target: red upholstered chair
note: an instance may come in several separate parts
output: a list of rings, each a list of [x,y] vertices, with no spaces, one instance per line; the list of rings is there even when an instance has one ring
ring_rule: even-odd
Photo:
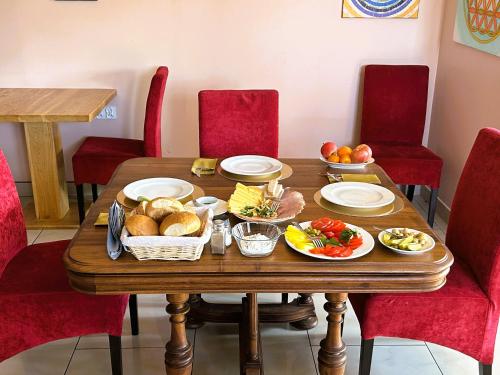
[[[80,222],[81,223],[85,216],[83,184],[92,184],[93,200],[97,200],[97,184],[106,185],[111,177],[117,166],[128,159],[140,157],[161,157],[161,121],[162,105],[168,73],[167,67],[159,67],[152,79],[146,106],[144,128],[144,140],[101,137],[87,137],[72,158],[74,176],[77,192]]]
[[[279,95],[276,90],[204,90],[199,93],[199,133],[200,155],[204,157],[224,158],[237,155],[248,154],[262,155],[276,158],[278,154],[278,111]]]
[[[26,232],[21,206],[13,179],[4,156],[0,149],[0,221],[2,225],[0,232],[0,362],[22,351],[53,340],[96,333],[107,333],[109,338],[113,375],[122,374],[121,355],[121,337],[123,319],[129,295],[109,296],[92,296],[76,292],[69,285],[62,258],[69,241],[63,241],[44,243],[27,246]]]
[[[442,160],[430,150],[422,145],[422,141],[425,123],[427,103],[429,68],[425,66],[407,65],[369,65],[365,67],[361,130],[361,142],[369,145],[372,149],[375,160],[387,173],[396,184],[407,185],[407,198],[412,201],[415,185],[426,185],[431,187],[431,193],[428,216],[428,223],[433,226],[442,166]]]
[[[354,294],[349,296],[360,322],[362,339],[360,370],[361,375],[369,374],[374,338],[380,336],[407,338],[431,342],[451,348],[471,356],[480,362],[480,374],[491,374],[500,306],[500,130],[488,128],[480,131],[462,173],[452,205],[446,240],[446,244],[456,258],[444,287],[435,292],[411,294],[374,294],[370,295]]]

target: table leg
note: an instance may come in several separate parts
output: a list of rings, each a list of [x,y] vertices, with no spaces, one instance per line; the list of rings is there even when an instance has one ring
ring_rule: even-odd
[[[302,320],[290,323],[290,325],[297,329],[302,330],[308,330],[314,328],[317,324],[318,320],[315,313],[314,315]],[[299,293],[299,297],[296,303],[300,306],[308,306],[306,305],[312,306],[314,312],[314,302],[312,296],[312,294],[308,293]]]
[[[323,306],[328,313],[327,319],[328,323],[328,328],[326,338],[321,341],[320,345],[321,347],[319,351],[318,358],[319,369],[320,375],[343,375],[345,370],[346,358],[346,347],[342,339],[341,332],[342,315],[346,312],[347,293],[325,293],[327,303]]]
[[[242,304],[243,306],[243,316],[239,326],[240,330],[240,374],[245,375],[262,375],[263,371],[262,348],[260,338],[258,311],[257,294],[253,293],[247,293],[246,298],[243,298]]]
[[[57,123],[45,122],[41,123],[25,123],[24,126],[29,164],[31,174],[33,194],[34,198],[36,215],[38,219],[60,219],[65,216],[69,208],[67,188],[65,178],[64,159],[60,134]]]
[[[171,330],[171,337],[166,346],[165,361],[167,375],[191,375],[193,354],[191,345],[187,338],[185,325],[186,319],[186,315],[189,310],[189,304],[187,303],[189,295],[184,293],[182,294],[171,294],[167,295],[168,304],[166,310],[170,314]]]

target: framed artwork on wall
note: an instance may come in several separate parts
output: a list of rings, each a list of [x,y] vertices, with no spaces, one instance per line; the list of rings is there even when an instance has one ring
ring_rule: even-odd
[[[456,42],[500,57],[500,0],[457,0],[457,8],[454,33],[454,40]]]
[[[413,19],[418,18],[419,6],[420,0],[343,0],[342,18],[402,18]]]

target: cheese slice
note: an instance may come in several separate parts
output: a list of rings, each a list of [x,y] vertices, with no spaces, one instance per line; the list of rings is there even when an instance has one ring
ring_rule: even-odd
[[[228,208],[229,212],[239,213],[243,209],[247,206],[259,206],[263,202],[264,196],[264,191],[258,187],[250,186],[246,186],[240,183],[237,183],[234,193],[231,196],[228,202]]]

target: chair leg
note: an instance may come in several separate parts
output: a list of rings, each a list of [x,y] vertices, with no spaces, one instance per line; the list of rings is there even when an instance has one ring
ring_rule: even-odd
[[[429,202],[428,221],[427,219],[428,223],[431,227],[433,227],[436,209],[437,207],[438,192],[439,188],[432,188],[430,197]]]
[[[479,375],[492,375],[492,365],[482,364],[484,363],[479,362]]]
[[[345,318],[345,314],[342,314],[341,330],[341,337],[343,336],[344,324]]]
[[[139,331],[138,312],[137,295],[133,294],[129,296],[129,308],[131,327],[132,335],[138,335]]]
[[[92,187],[92,192],[93,202],[95,202],[97,200],[98,196],[97,184],[93,184],[91,185]]]
[[[408,185],[407,189],[406,194],[407,199],[411,202],[413,199],[415,189],[415,185]]]
[[[112,375],[122,375],[123,371],[122,364],[121,339],[121,336],[115,336],[109,335],[109,340],[110,352],[112,368]]]
[[[372,356],[373,351],[374,339],[368,340],[363,340],[362,338],[361,345],[360,359],[359,368],[359,375],[370,375]]]
[[[281,303],[283,304],[287,304],[288,302],[288,293],[282,293],[282,299]]]
[[[82,223],[85,217],[85,206],[84,193],[83,184],[77,184],[76,186],[77,198],[79,221],[80,225]]]

